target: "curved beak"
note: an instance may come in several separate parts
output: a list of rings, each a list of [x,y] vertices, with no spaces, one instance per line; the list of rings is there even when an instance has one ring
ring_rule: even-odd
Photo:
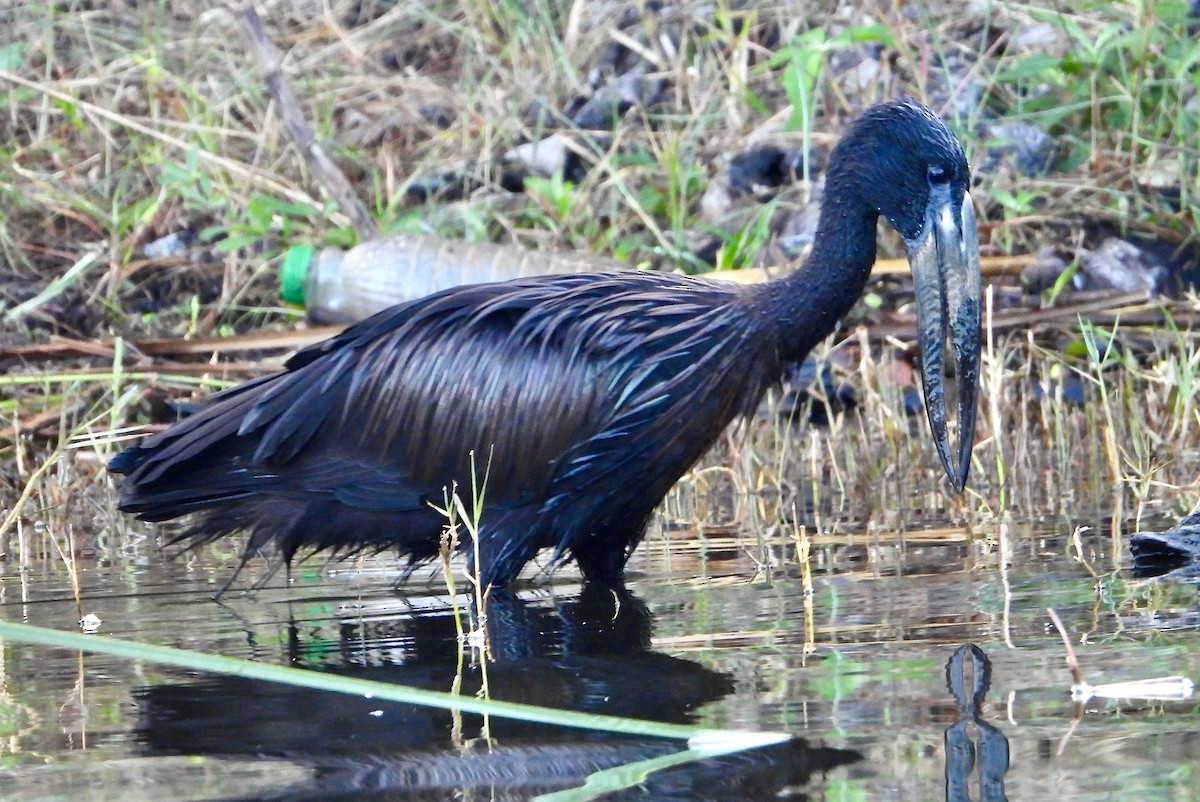
[[[964,194],[961,204],[956,204],[947,186],[937,188],[929,203],[921,233],[917,238],[906,242],[915,287],[919,347],[922,353],[921,375],[927,414],[934,440],[945,470],[956,491],[963,492],[969,470],[975,429],[981,332],[981,276],[975,217],[970,194]],[[952,450],[947,429],[947,404],[944,383],[944,348],[948,339],[953,353],[957,415],[956,448]]]

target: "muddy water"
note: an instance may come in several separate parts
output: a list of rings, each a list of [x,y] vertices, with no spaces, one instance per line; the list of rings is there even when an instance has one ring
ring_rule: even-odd
[[[580,591],[569,569],[489,609],[488,681],[494,697],[713,727],[785,730],[799,737],[790,745],[659,771],[635,791],[610,794],[607,799],[871,799],[1200,799],[1200,705],[1195,700],[1071,702],[1061,640],[1049,626],[1045,607],[1055,607],[1072,634],[1086,677],[1092,684],[1179,674],[1200,680],[1197,589],[1188,583],[1140,581],[1113,569],[1114,545],[1107,533],[1073,542],[1065,530],[1014,525],[1000,533],[815,544],[811,598],[794,559],[768,576],[737,537],[662,536],[687,541],[670,559],[657,538],[636,558],[628,595]],[[4,642],[0,706],[0,799],[523,799],[580,785],[591,771],[670,753],[676,745],[492,720],[490,749],[480,740],[481,720],[237,679],[203,676],[131,661]],[[169,560],[154,552],[142,560],[80,561],[83,611],[101,618],[101,634],[446,690],[458,679],[472,693],[479,670],[459,666],[455,623],[440,577],[418,576],[400,593],[388,589],[395,567],[385,558],[354,564],[305,562],[284,587],[282,573],[264,590],[208,598],[233,567],[229,554]],[[66,629],[80,617],[68,581],[56,559],[23,573],[4,563],[0,589],[3,618]]]

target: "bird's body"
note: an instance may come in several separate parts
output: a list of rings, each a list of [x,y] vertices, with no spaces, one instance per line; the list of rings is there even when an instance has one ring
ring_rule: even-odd
[[[287,557],[304,548],[344,548],[346,533],[354,533],[356,546],[397,549],[420,558],[436,555],[445,518],[446,489],[455,484],[464,495],[486,473],[482,561],[488,579],[504,585],[542,547],[573,557],[594,578],[617,575],[660,499],[736,416],[753,410],[792,353],[802,357],[816,341],[787,342],[759,298],[764,289],[660,273],[548,277],[452,290],[396,307],[291,358],[284,374],[237,387],[155,440],[156,469],[137,474],[140,498],[123,506],[149,520],[164,520],[225,502],[218,512],[203,519],[196,533],[202,540],[244,528],[276,542]]]
[[[440,511],[454,485],[463,493],[486,478],[478,549],[483,583],[504,586],[543,547],[576,561],[589,579],[618,578],[659,500],[736,416],[752,411],[789,363],[801,360],[860,296],[875,256],[875,220],[882,213],[913,243],[930,238],[930,203],[900,197],[891,209],[833,192],[853,179],[854,159],[834,156],[830,165],[826,207],[812,257],[790,277],[752,288],[660,273],[620,273],[542,277],[455,288],[387,310],[290,359],[284,371],[221,393],[202,411],[116,457],[110,468],[128,474],[120,507],[152,522],[200,512],[187,537],[199,543],[239,529],[251,531],[251,551],[275,543],[287,559],[302,550],[397,550],[419,560],[437,554],[447,519]],[[912,104],[890,104],[891,115],[943,137],[929,148],[956,177],[957,195],[945,201],[957,209],[965,191],[966,165],[952,137],[926,111]],[[947,332],[946,301],[941,301],[939,337]],[[967,464],[960,458],[959,487]]]

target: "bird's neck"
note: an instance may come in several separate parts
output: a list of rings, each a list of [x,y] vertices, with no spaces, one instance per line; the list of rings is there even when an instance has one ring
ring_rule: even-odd
[[[799,361],[815,345],[834,330],[838,321],[850,310],[862,293],[876,257],[876,224],[878,216],[874,211],[830,197],[831,192],[827,197],[810,255],[798,269],[788,276],[767,285],[770,312],[777,328],[779,356],[785,361]]]

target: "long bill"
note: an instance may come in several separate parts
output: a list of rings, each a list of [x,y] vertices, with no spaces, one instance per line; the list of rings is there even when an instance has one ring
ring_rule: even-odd
[[[960,204],[956,204],[948,187],[937,187],[927,208],[925,222],[918,238],[906,242],[915,288],[919,347],[922,353],[921,375],[928,419],[936,446],[945,470],[956,491],[963,492],[969,470],[975,429],[980,350],[982,296],[979,252],[974,211],[970,195],[965,193]],[[944,348],[948,339],[953,350],[957,414],[957,448],[952,451],[947,426],[947,403],[944,382]]]

